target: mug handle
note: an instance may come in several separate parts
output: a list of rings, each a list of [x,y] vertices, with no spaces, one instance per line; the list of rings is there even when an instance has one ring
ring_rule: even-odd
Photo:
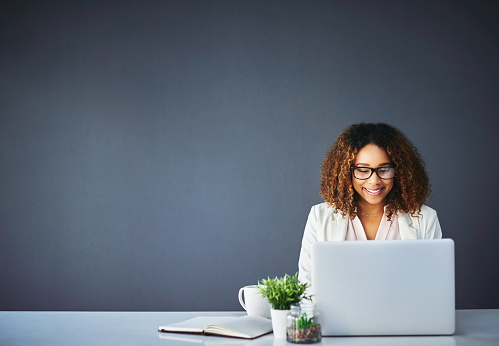
[[[242,299],[244,288],[243,286],[239,291],[238,296],[239,301],[244,310],[247,310],[246,307],[245,303],[243,301],[243,297]]]

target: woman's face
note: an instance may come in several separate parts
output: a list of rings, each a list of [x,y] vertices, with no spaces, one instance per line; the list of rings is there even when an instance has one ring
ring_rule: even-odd
[[[359,204],[367,202],[369,204],[382,206],[386,205],[386,197],[393,187],[394,179],[380,179],[376,172],[373,172],[369,178],[365,180],[360,180],[352,176],[353,187],[361,197]],[[356,168],[360,167],[374,168],[387,167],[393,166],[385,150],[373,144],[369,144],[358,151],[354,163]]]

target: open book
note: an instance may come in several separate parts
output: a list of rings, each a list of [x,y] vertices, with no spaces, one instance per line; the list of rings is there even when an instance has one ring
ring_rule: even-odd
[[[161,326],[157,329],[161,332],[208,334],[241,338],[252,339],[271,332],[272,330],[272,325],[271,320],[262,317],[246,315],[241,317],[223,317],[215,316],[207,317],[203,316],[190,319],[186,321],[165,326]]]

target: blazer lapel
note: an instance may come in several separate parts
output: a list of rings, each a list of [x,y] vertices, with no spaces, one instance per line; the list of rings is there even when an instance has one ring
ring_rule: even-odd
[[[399,230],[401,238],[402,239],[419,239],[417,229],[413,224],[413,219],[408,213],[398,214]]]
[[[348,215],[347,217],[343,217],[339,214],[335,221],[336,223],[336,228],[338,231],[332,233],[332,240],[335,241],[344,241],[346,238],[347,231],[348,225]]]

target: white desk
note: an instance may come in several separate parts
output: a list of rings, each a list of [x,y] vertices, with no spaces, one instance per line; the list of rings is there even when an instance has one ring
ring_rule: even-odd
[[[19,345],[183,345],[254,345],[262,346],[294,345],[282,340],[274,340],[273,334],[269,334],[253,340],[249,340],[211,336],[163,333],[156,331],[159,326],[182,321],[197,316],[241,316],[244,312],[0,312],[0,346]],[[323,337],[322,343],[317,345],[354,346],[360,345],[401,346],[430,346],[434,345],[449,346],[471,345],[475,346],[488,345],[499,346],[499,309],[488,310],[456,310],[456,333],[452,336],[377,337]]]

